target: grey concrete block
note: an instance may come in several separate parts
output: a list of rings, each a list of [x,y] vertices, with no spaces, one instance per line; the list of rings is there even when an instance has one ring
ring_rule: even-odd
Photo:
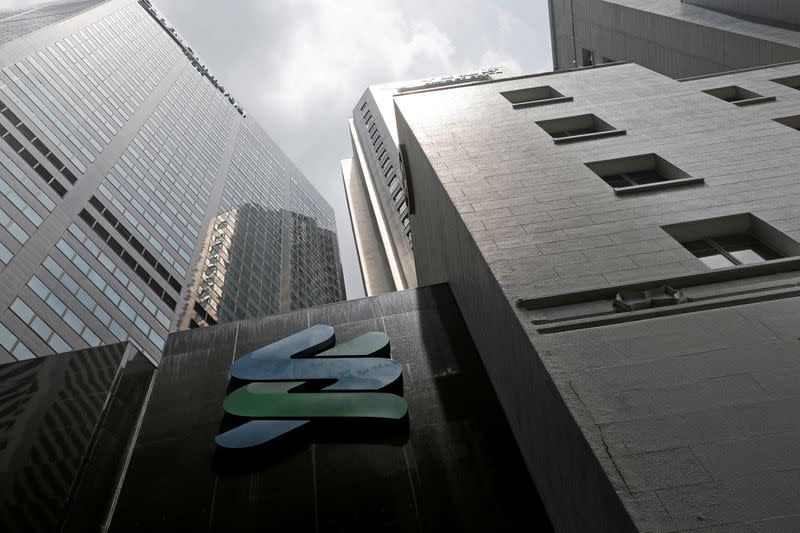
[[[721,526],[731,522],[749,522],[793,514],[800,503],[800,497],[792,493],[784,482],[771,476],[749,476],[727,482],[702,484],[678,488],[659,490],[657,494],[680,529],[690,529],[705,526]]]
[[[677,448],[663,451],[638,454],[620,455],[616,457],[615,461],[627,485],[634,491],[640,491],[670,488],[709,482],[714,481],[689,448]]]

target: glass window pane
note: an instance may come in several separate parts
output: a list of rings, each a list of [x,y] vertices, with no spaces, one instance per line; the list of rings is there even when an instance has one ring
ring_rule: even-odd
[[[23,302],[18,298],[17,298],[11,306],[12,311],[24,322],[27,324],[33,319],[34,315],[33,311]]]
[[[46,301],[49,306],[60,316],[63,315],[66,310],[66,306],[55,294],[50,294]]]
[[[76,333],[80,334],[84,328],[84,324],[71,310],[67,310],[64,315],[63,319]]]
[[[720,254],[714,255],[708,255],[703,257],[699,257],[700,260],[709,267],[713,269],[734,266],[734,264],[724,256]]]
[[[105,310],[98,306],[94,311],[95,317],[102,323],[107,326],[108,326],[111,321],[111,318]]]
[[[81,336],[86,341],[89,346],[100,346],[101,342],[98,336],[93,332],[87,328],[86,328]]]
[[[33,331],[43,339],[47,340],[53,332],[51,328],[42,320],[38,317],[34,317],[34,318],[31,322],[30,326]]]
[[[0,324],[0,345],[9,352],[17,340],[17,337],[10,332],[4,325]]]
[[[55,353],[61,353],[71,351],[72,347],[64,341],[61,337],[54,333],[53,333],[48,343]]]
[[[35,276],[28,282],[28,286],[42,299],[46,299],[49,293],[48,289],[40,279]]]
[[[18,360],[22,360],[35,358],[35,354],[24,345],[23,343],[19,342],[13,350],[12,353]]]

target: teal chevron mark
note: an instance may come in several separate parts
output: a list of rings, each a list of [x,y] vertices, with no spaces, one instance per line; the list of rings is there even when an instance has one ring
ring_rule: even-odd
[[[371,332],[335,347],[334,329],[325,325],[317,325],[242,356],[231,366],[231,376],[241,380],[252,382],[231,392],[222,404],[227,414],[254,419],[218,435],[214,441],[222,448],[237,449],[259,446],[308,424],[314,419],[370,419],[403,420],[407,414],[407,404],[401,396],[381,391],[402,380],[402,366],[389,358],[389,337],[380,332]],[[303,384],[302,393],[292,391]],[[307,390],[317,388],[316,393]]]

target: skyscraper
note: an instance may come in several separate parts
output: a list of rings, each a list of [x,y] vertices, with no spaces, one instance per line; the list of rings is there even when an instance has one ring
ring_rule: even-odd
[[[408,93],[395,97],[398,135],[416,208],[411,220],[418,283],[448,282],[496,391],[556,531],[771,531],[800,531],[800,489],[797,453],[800,448],[800,362],[797,344],[800,309],[800,186],[797,178],[800,62],[676,81],[633,63],[602,65]]]
[[[800,5],[794,0],[580,0],[549,0],[553,61],[555,69],[582,67],[616,61],[631,61],[674,78],[689,77],[778,63],[800,59]]]
[[[398,145],[393,97],[399,94],[423,88],[446,87],[482,80],[502,79],[512,74],[504,67],[493,67],[474,72],[401,82],[396,82],[370,86],[358,101],[348,122],[354,157],[340,161],[359,260],[366,294],[370,296],[391,291],[417,287],[410,223],[409,217],[413,208],[408,201],[407,184],[403,182],[401,168],[403,163]]]
[[[147,1],[111,0],[61,3],[0,14],[0,187],[0,262],[0,360],[9,361],[128,340],[157,362],[169,331],[341,300],[344,292],[332,210],[286,156]]]

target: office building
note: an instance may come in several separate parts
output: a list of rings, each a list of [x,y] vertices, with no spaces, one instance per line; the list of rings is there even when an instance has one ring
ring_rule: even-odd
[[[0,201],[0,361],[6,362],[128,340],[156,363],[171,331],[338,301],[345,297],[332,210],[301,173],[148,1],[108,0],[59,3],[0,13],[0,171],[2,194]]]
[[[799,126],[800,62],[679,82],[632,63],[598,66],[396,95],[398,139],[403,150],[415,207],[411,220],[418,284],[448,282],[556,531],[800,531],[800,414],[798,341],[800,244]]]
[[[512,75],[506,67],[495,67],[469,73],[369,86],[358,101],[348,122],[354,156],[340,162],[365,292],[368,296],[417,287],[412,238],[409,219],[410,207],[408,201],[407,184],[402,181],[402,160],[398,145],[393,102],[394,95],[422,88],[453,86],[478,80],[500,79]]]
[[[448,286],[440,285],[171,334],[157,373],[140,365],[131,346],[122,344],[0,366],[0,397],[18,399],[18,408],[2,410],[4,429],[0,457],[5,473],[0,479],[0,527],[4,532],[177,531],[231,532],[268,530],[315,531],[512,531],[523,527],[546,532],[552,530]],[[406,424],[393,430],[368,428],[342,420],[287,443],[258,450],[218,450],[213,441],[228,417],[222,409],[229,385],[228,370],[234,358],[308,328],[309,324],[331,324],[338,346],[367,332],[384,332],[390,340],[389,356],[404,367],[402,390],[409,409]]]
[[[791,0],[549,0],[553,59],[554,69],[565,69],[617,61],[633,62],[674,78],[682,78],[780,63],[800,59],[800,4]]]

